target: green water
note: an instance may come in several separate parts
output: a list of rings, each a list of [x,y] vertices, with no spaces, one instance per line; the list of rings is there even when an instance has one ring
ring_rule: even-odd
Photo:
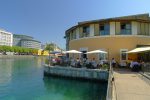
[[[97,83],[85,81],[69,80],[60,78],[48,77],[44,77],[43,75],[43,71],[42,62],[45,60],[42,58],[12,58],[6,59],[0,59],[0,100],[105,100],[106,94],[107,84],[105,83]]]

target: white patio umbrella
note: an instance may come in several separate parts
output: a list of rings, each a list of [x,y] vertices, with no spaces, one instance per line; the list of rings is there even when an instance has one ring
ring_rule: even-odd
[[[127,53],[135,53],[147,51],[150,51],[150,47],[139,47],[141,48],[136,48],[130,51],[126,52]]]
[[[75,50],[68,50],[70,51],[65,51],[65,53],[73,54],[73,58],[74,58],[74,54],[81,54],[82,52]]]
[[[99,50],[96,50],[88,52],[85,54],[89,54],[98,53],[108,53],[105,51]]]
[[[68,50],[70,51],[65,51],[65,53],[74,53],[72,54],[77,53],[82,53],[82,52],[75,50]]]

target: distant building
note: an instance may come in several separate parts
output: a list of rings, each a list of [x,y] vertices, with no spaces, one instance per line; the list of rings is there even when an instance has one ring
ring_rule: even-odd
[[[30,48],[41,49],[41,42],[37,41],[37,40],[23,39],[21,41],[21,47]]]
[[[12,46],[13,40],[13,34],[4,30],[1,30],[0,28],[0,45]]]
[[[46,47],[46,45],[42,44],[41,43],[41,48],[43,51]]]
[[[33,38],[33,37],[25,35],[23,35],[13,34],[13,45],[16,46],[21,46],[21,40],[23,39],[27,39],[32,40]]]
[[[41,42],[33,39],[33,37],[25,35],[21,35],[15,34],[13,36],[13,44],[14,46],[18,46],[22,47],[29,48],[41,49]]]

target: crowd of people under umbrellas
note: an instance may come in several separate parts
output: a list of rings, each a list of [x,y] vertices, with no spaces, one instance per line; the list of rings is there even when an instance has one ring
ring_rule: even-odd
[[[97,62],[95,58],[90,59],[86,58],[81,58],[83,59],[79,58],[81,59],[77,58],[76,59],[74,58],[69,58],[71,59],[67,58],[65,59],[52,59],[52,61],[55,65],[55,63],[59,63],[61,66],[61,64],[65,64],[65,65],[73,67],[78,68],[84,67],[93,69],[100,68],[104,65],[108,65],[110,63],[106,60],[99,59]]]
[[[66,59],[58,58],[53,58],[51,62],[54,64],[52,65],[54,65],[69,66],[77,68],[85,67],[88,68],[95,69],[99,68],[98,69],[104,66],[109,66],[109,61],[107,60],[102,60],[101,57],[98,61],[94,58],[90,59],[86,58],[75,58],[77,59],[73,58],[64,58]],[[139,70],[141,65],[141,63],[139,63],[136,61],[132,61],[129,63],[129,67],[133,70]],[[117,66],[118,66],[118,64],[114,58],[111,59],[111,64],[113,68]]]

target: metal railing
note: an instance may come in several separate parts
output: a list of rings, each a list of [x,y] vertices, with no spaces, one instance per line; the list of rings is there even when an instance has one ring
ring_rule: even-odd
[[[113,83],[112,85],[113,73],[113,69],[110,61],[109,73],[108,82],[107,89],[107,93],[106,100],[112,100],[112,91]]]
[[[141,69],[143,72],[150,73],[150,63],[145,63],[141,66],[142,68]]]

